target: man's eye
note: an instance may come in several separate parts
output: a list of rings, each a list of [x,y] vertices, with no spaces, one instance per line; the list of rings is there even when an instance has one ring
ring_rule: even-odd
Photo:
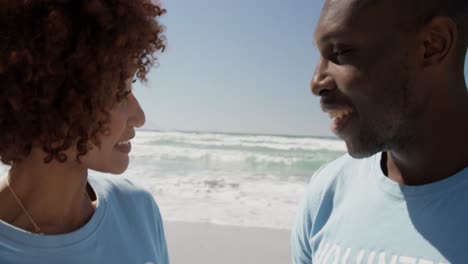
[[[330,55],[330,60],[336,64],[342,65],[350,63],[352,58],[351,55],[354,55],[354,50],[352,49],[335,49],[334,51],[333,49],[331,56]]]
[[[339,56],[347,54],[351,52],[353,50],[349,49],[344,49],[346,50],[338,50],[334,51],[334,55],[337,56]]]

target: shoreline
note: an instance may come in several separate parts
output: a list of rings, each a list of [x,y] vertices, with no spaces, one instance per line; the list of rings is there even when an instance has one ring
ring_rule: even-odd
[[[175,221],[165,221],[164,226],[171,264],[199,263],[208,264],[216,264],[220,263],[227,264],[256,264],[261,263],[278,264],[291,263],[290,246],[290,230],[250,227],[217,225],[208,223],[195,223]]]

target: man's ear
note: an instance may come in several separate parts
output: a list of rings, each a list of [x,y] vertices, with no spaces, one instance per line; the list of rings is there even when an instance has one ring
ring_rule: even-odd
[[[424,64],[425,66],[429,66],[439,64],[443,62],[448,58],[451,53],[455,52],[458,35],[457,25],[451,18],[442,16],[437,16],[432,19],[426,24],[422,33],[423,46],[424,50],[423,56]]]

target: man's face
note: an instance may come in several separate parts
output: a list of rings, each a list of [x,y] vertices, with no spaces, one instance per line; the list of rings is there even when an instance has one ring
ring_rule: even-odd
[[[311,89],[314,94],[320,96],[322,109],[332,117],[332,131],[345,140],[350,155],[357,158],[367,157],[381,151],[404,147],[412,142],[414,123],[422,111],[427,96],[416,88],[421,67],[417,57],[417,47],[416,35],[404,30],[404,20],[399,18],[398,6],[389,1],[381,1],[371,6],[356,8],[356,0],[327,0],[314,36],[315,43],[321,54],[321,58],[316,68],[311,84]]]

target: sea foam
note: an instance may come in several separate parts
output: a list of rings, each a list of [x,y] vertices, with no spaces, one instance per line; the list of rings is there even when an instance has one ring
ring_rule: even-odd
[[[163,217],[167,220],[209,223],[287,229],[291,227],[297,207],[312,174],[323,164],[340,156],[346,151],[344,143],[338,140],[321,138],[210,133],[139,131],[133,143],[130,167],[126,173],[127,177],[148,189],[154,196],[160,206]]]
[[[158,204],[164,219],[172,221],[203,222],[228,225],[289,229],[292,225],[296,210],[311,176],[320,166],[344,154],[346,150],[344,143],[338,140],[325,138],[209,133],[181,132],[137,131],[136,137],[132,141],[132,149],[129,168],[123,175],[114,177],[126,177],[151,192]],[[0,166],[4,176],[7,167]],[[95,174],[102,174],[99,172],[89,172]]]

